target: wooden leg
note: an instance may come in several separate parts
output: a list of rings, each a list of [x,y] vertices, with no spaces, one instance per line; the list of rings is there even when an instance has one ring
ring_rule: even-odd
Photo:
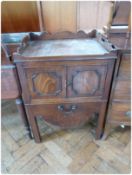
[[[36,117],[31,117],[30,120],[31,128],[33,133],[34,139],[36,143],[40,143],[41,141],[40,133],[39,130],[37,122]]]
[[[23,102],[21,98],[17,98],[19,99],[16,99],[16,103],[17,107],[22,119],[25,126],[26,130],[27,131],[30,138],[32,138],[32,136],[29,124],[25,110],[25,108],[23,104]]]
[[[35,117],[32,113],[32,111],[29,111],[31,110],[27,107],[26,109],[28,114],[29,121],[33,135],[34,139],[36,143],[40,143],[41,141],[40,133],[39,130],[37,122],[36,115]]]
[[[107,103],[103,103],[101,106],[101,108],[98,118],[98,122],[96,132],[96,139],[101,139],[102,135],[103,135],[104,127],[105,120],[106,108]]]
[[[101,139],[102,140],[106,140],[109,135],[111,131],[111,125],[107,123],[105,127],[103,135]]]

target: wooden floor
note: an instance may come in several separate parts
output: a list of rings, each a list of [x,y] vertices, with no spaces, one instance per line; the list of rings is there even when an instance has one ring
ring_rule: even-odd
[[[5,102],[5,100],[2,104],[2,120],[1,118],[2,126],[2,166],[1,164],[2,173],[15,174],[52,174],[57,174],[61,173],[66,174],[70,173],[75,174],[79,173],[82,174],[113,174],[122,173],[127,174],[131,172],[130,165],[130,128],[122,129],[117,129],[117,131],[111,134],[106,141],[95,141],[93,136],[91,132],[92,127],[88,124],[81,128],[75,129],[71,129],[66,131],[57,129],[59,128],[54,128],[46,124],[39,118],[39,126],[41,130],[43,137],[43,142],[39,144],[34,143],[34,141],[29,139],[26,133],[20,117],[16,109],[14,102]]]

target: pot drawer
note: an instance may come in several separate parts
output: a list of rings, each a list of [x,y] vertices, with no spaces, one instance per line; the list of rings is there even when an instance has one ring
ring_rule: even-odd
[[[130,80],[117,80],[117,82],[115,88],[113,100],[123,100],[121,101],[126,100],[130,100],[131,94],[131,84]]]
[[[131,107],[130,103],[117,103],[113,102],[112,104],[110,118],[111,123],[112,121],[117,122],[124,124],[127,123],[125,124],[130,124],[131,122]]]
[[[38,116],[42,116],[46,122],[64,128],[76,127],[82,125],[88,121],[93,114],[99,111],[99,109],[100,103],[65,103],[62,103],[58,104],[53,104],[35,105],[26,105],[27,108],[28,106],[28,110],[31,111],[32,115],[36,117]]]
[[[16,73],[16,67],[14,65],[10,64],[11,65],[2,65],[1,68],[1,98],[4,99],[14,99],[19,97],[20,96],[20,92],[18,86],[17,78]]]

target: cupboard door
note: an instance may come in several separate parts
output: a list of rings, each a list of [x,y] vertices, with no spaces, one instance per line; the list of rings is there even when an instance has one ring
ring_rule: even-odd
[[[99,97],[103,96],[105,85],[105,81],[107,73],[107,65],[89,65],[85,66],[81,66],[73,67],[69,67],[68,73],[67,90],[67,96],[70,97]]]
[[[62,66],[42,66],[38,68],[36,67],[24,67],[23,70],[24,71],[23,73],[24,75],[21,74],[20,76],[24,76],[23,82],[26,82],[26,89],[24,84],[22,84],[23,91],[24,97],[29,104],[33,99],[35,103],[36,102],[41,102],[42,99],[53,98],[58,98],[65,97],[66,92],[65,87],[65,76],[66,78],[65,72],[65,68]],[[27,96],[24,95],[27,94]],[[36,64],[37,66],[37,63]]]

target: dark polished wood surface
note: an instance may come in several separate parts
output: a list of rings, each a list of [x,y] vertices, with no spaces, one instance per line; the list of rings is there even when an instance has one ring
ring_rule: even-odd
[[[22,96],[24,100],[25,106],[28,116],[32,131],[36,142],[40,142],[41,139],[37,122],[37,116],[43,116],[44,120],[48,122],[65,128],[79,126],[83,124],[90,119],[92,115],[98,115],[98,122],[96,130],[96,138],[98,139],[102,136],[103,130],[105,123],[105,116],[107,104],[112,77],[116,57],[116,47],[110,43],[107,39],[100,35],[95,33],[95,31],[88,34],[83,33],[85,32],[79,32],[75,34],[69,32],[65,32],[56,34],[43,34],[39,36],[34,35],[25,37],[22,42],[21,46],[17,53],[14,54],[14,61],[16,64],[18,72],[22,90]],[[66,48],[66,45],[63,45],[62,52],[67,54],[67,56],[61,55],[57,56],[54,51],[51,56],[45,55],[46,50],[43,50],[41,57],[38,55],[39,49],[35,48],[33,52],[32,51],[34,44],[38,43],[37,48],[40,44],[42,42],[48,43],[50,41],[49,49],[49,53],[54,49],[56,49],[53,43],[57,41],[57,35],[59,40],[61,40],[60,44],[66,41],[68,46],[71,45],[69,49],[74,49],[74,56],[72,56],[70,52],[68,54],[68,48]],[[85,44],[86,40],[96,41],[96,44],[89,48],[93,51],[86,53],[85,51],[81,53],[81,56],[75,52],[76,51],[74,43],[70,41],[77,40],[75,41],[79,43]],[[94,54],[97,46],[102,49],[98,49],[99,54]],[[90,43],[87,43],[86,48],[90,47]],[[41,50],[46,46],[41,45]],[[107,53],[101,52],[106,49]],[[29,53],[24,55],[27,51]]]

